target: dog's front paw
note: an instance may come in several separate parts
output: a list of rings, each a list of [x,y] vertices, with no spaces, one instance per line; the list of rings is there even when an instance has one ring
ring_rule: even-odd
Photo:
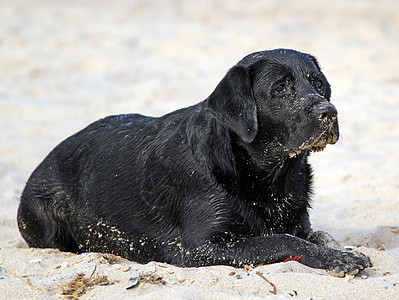
[[[372,266],[370,259],[362,253],[345,251],[339,251],[336,256],[333,260],[331,265],[326,269],[329,274],[336,277],[343,277],[346,275],[355,275],[365,268]]]
[[[372,266],[370,259],[366,256],[358,252],[342,251],[334,249],[329,249],[324,253],[319,253],[319,255],[304,256],[302,260],[304,264],[312,267],[325,269],[330,275],[337,277],[343,277],[346,275],[355,275],[365,268]]]

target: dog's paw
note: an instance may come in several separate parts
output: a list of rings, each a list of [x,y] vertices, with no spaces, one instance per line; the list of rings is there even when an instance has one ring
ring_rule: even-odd
[[[355,252],[343,251],[339,251],[336,256],[332,261],[332,262],[328,268],[326,268],[327,272],[333,276],[338,277],[343,277],[346,275],[355,275],[365,268],[372,266],[370,259],[366,256],[361,253]]]
[[[313,255],[309,257],[304,256],[303,263],[307,265],[315,267],[324,269],[331,275],[337,277],[343,277],[346,275],[355,275],[365,268],[372,266],[370,259],[366,256],[361,253],[348,251],[342,251],[334,249],[328,249],[328,251],[322,254],[318,255]]]

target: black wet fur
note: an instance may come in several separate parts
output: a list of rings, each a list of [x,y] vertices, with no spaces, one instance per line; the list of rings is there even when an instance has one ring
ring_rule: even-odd
[[[369,259],[362,255],[331,248],[335,245],[328,234],[312,231],[308,214],[311,194],[312,174],[307,158],[312,149],[317,151],[338,140],[338,124],[336,110],[330,102],[330,87],[314,56],[292,50],[278,49],[253,53],[231,68],[210,96],[204,101],[157,118],[131,114],[108,117],[95,122],[58,145],[33,172],[22,194],[18,214],[18,225],[22,235],[30,247],[53,248],[73,252],[85,252],[90,251],[111,253],[142,263],[153,260],[189,267],[213,265],[227,265],[242,267],[247,264],[257,265],[278,262],[294,256],[303,256],[302,263],[311,267],[327,269],[335,276],[353,273],[371,265]]]

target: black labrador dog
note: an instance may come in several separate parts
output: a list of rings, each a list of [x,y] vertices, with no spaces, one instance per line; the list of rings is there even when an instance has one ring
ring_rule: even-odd
[[[214,265],[227,265],[239,267],[279,262],[297,256],[302,256],[302,263],[311,267],[329,270],[335,276],[353,274],[371,265],[368,258],[355,252],[344,252],[329,234],[312,231],[308,212],[311,194],[312,172],[307,160],[310,152],[323,150],[326,145],[335,143],[339,135],[336,109],[330,102],[330,86],[313,56],[292,50],[277,49],[250,54],[230,69],[208,98],[196,105],[156,118],[135,114],[112,116],[97,121],[64,141],[51,152],[32,174],[22,194],[18,214],[18,223],[20,231],[30,247],[57,248],[63,251],[80,252],[91,251],[111,253],[142,263],[154,260],[187,267]]]

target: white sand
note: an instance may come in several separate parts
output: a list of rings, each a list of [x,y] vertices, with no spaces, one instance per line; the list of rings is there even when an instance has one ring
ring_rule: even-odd
[[[68,283],[80,273],[85,274],[87,290],[82,298],[109,299],[113,298],[174,299],[178,298],[191,299],[287,298],[314,299],[399,299],[399,1],[389,1],[243,1],[239,0],[219,1],[87,1],[13,0],[1,2],[0,10],[0,299],[38,299],[57,298],[62,288],[46,291]],[[274,264],[246,271],[222,266],[203,268],[183,269],[156,263],[142,265],[94,253],[80,256],[47,249],[28,249],[19,234],[16,224],[16,212],[20,194],[29,175],[51,149],[65,138],[97,119],[106,115],[133,112],[158,115],[199,102],[207,97],[228,69],[244,56],[253,51],[281,47],[294,48],[317,56],[333,88],[333,102],[338,107],[341,129],[341,142],[311,157],[315,172],[315,191],[311,217],[314,228],[329,231],[344,245],[359,246],[358,250],[370,256],[374,266],[357,277],[335,278],[320,270],[314,270],[295,262]],[[140,274],[148,275],[137,288],[125,290],[133,281],[128,279]],[[259,271],[275,286],[277,295],[272,295],[273,287],[255,272]]]

